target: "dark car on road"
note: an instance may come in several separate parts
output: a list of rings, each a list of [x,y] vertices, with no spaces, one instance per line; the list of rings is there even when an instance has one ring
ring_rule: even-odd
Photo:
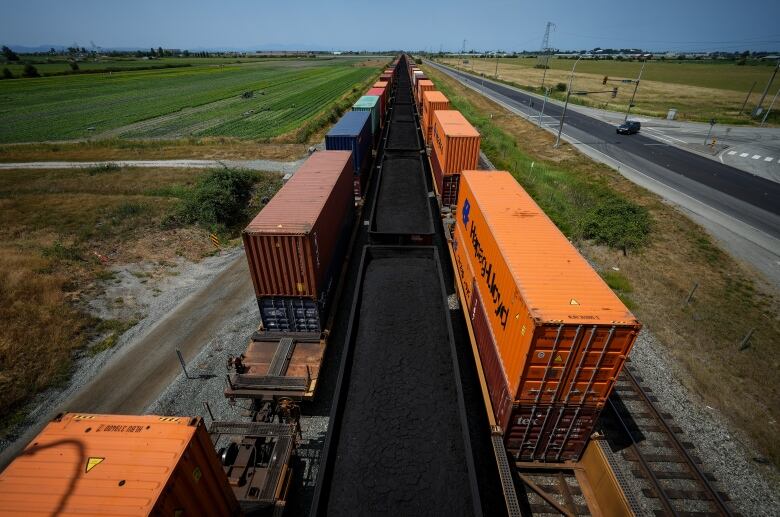
[[[627,135],[639,133],[641,126],[640,122],[636,121],[627,121],[620,125],[616,129],[617,134],[625,134]]]

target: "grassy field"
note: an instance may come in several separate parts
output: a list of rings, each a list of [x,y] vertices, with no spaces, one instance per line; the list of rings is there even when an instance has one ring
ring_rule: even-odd
[[[776,465],[780,465],[780,446],[776,439],[776,423],[780,410],[780,378],[777,374],[780,345],[780,306],[759,275],[743,267],[719,248],[702,228],[654,195],[638,187],[607,166],[595,163],[567,144],[555,150],[551,135],[440,73],[426,67],[426,72],[451,101],[479,130],[482,136],[482,149],[499,169],[509,170],[580,249],[605,275],[607,280],[661,343],[680,380],[709,405],[719,411],[756,443],[762,454]],[[640,247],[624,256],[621,250],[584,238],[581,229],[586,223],[589,205],[605,191],[645,208],[652,217],[651,231]],[[749,348],[740,351],[739,341],[751,327],[756,329]],[[694,282],[700,283],[692,302],[684,304]]]
[[[755,107],[772,72],[771,65],[738,66],[732,62],[725,62],[721,64],[671,61],[667,62],[650,61],[646,65],[632,112],[653,116],[665,117],[669,108],[677,108],[680,120],[706,121],[714,117],[722,123],[743,124],[752,123],[749,117],[739,115],[739,111],[752,84],[757,83],[745,110]],[[573,90],[594,91],[611,90],[613,86],[618,86],[618,97],[612,100],[610,93],[592,94],[586,97],[572,96],[571,102],[619,111],[625,111],[634,86],[611,80],[606,86],[602,84],[604,75],[614,79],[636,79],[642,63],[601,60],[581,60],[577,66]],[[535,68],[536,59],[499,59],[499,79],[531,90],[540,87],[544,70]],[[562,59],[551,59],[545,82],[548,87],[554,87],[558,82],[567,83],[574,60]],[[494,77],[496,61],[476,58],[464,65],[458,59],[445,59],[445,63]],[[561,100],[565,97],[565,93],[553,91],[553,95]],[[765,100],[765,109],[770,101]]]
[[[108,57],[106,58],[93,58],[77,61],[80,71],[113,70],[123,70],[146,69],[153,67],[161,67],[200,66],[234,64],[247,64],[263,62],[272,60],[267,58],[258,58],[212,57],[206,58],[184,57],[168,57],[152,59],[147,59],[132,57]],[[16,76],[20,76],[26,63],[33,64],[41,75],[54,74],[60,74],[64,72],[71,72],[70,59],[63,56],[44,57],[42,56],[22,55],[19,62],[3,64],[0,68],[7,68]]]
[[[85,312],[84,305],[100,291],[98,280],[111,281],[111,267],[142,260],[164,265],[183,257],[190,260],[199,260],[213,251],[206,230],[196,225],[177,223],[175,218],[188,195],[212,172],[202,170],[97,168],[80,170],[37,170],[3,171],[0,176],[0,262],[0,379],[0,429],[21,415],[17,410],[33,394],[68,378],[74,353],[96,353],[113,345],[132,320],[98,320]],[[259,210],[259,198],[272,196],[281,185],[279,174],[253,174],[254,196],[249,212]],[[98,259],[98,254],[106,258],[106,263]]]
[[[271,60],[249,63],[124,72],[108,74],[89,74],[0,81],[0,143],[97,138],[157,138],[168,139],[195,136],[225,136],[267,140],[297,130],[306,122],[327,111],[333,103],[366,84],[377,72],[382,63],[355,59],[297,60]],[[243,98],[244,92],[251,92],[251,97]]]

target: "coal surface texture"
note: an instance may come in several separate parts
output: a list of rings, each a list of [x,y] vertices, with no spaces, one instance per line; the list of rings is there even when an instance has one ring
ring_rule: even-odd
[[[383,162],[375,215],[375,231],[382,233],[401,234],[428,234],[433,233],[430,211],[430,205],[428,200],[424,174],[419,156],[391,156],[387,155]]]
[[[416,151],[420,150],[420,145],[417,136],[417,130],[415,122],[393,121],[390,125],[385,149],[390,150],[399,150]]]
[[[393,123],[398,122],[414,122],[414,115],[413,108],[411,104],[397,104],[393,109],[392,117],[391,119]]]
[[[388,515],[394,517],[412,515],[470,515],[473,509],[458,403],[442,289],[433,259],[409,257],[400,258],[376,258],[369,263],[365,275],[353,361],[328,499],[328,515]]]

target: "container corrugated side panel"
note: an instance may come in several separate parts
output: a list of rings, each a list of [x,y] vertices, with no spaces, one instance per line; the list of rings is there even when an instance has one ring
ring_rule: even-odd
[[[463,236],[464,253],[470,263],[475,275],[478,288],[486,305],[485,309],[497,344],[508,380],[510,393],[516,394],[534,331],[535,325],[520,293],[516,288],[513,277],[506,265],[480,209],[480,200],[476,200],[467,181],[461,176],[457,205],[456,224]]]
[[[243,237],[246,254],[248,259],[257,297],[270,296],[305,296],[316,298],[317,294],[316,276],[309,235],[256,235],[244,233]]]
[[[480,137],[458,137],[446,136],[447,143],[445,148],[447,152],[445,174],[458,174],[465,170],[472,170],[477,167],[479,158],[480,141]]]
[[[423,135],[427,143],[430,143],[432,131],[433,119],[433,112],[441,110],[449,110],[451,109],[449,101],[443,102],[429,102],[426,100],[423,105],[423,114],[422,119]]]
[[[578,461],[583,453],[597,421],[600,410],[586,407],[569,407],[561,405],[521,405],[513,408],[512,415],[505,434],[505,443],[508,452],[518,461],[560,462],[567,461]]]
[[[560,402],[571,405],[587,405],[602,408],[609,396],[627,357],[628,352],[636,339],[636,333],[632,328],[597,325],[567,325],[562,326],[561,336],[555,352],[558,326],[546,325],[538,327],[530,347],[529,358],[525,365],[516,397],[518,402]]]
[[[486,381],[496,421],[504,430],[507,426],[513,405],[513,398],[510,393],[507,379],[489,322],[478,290],[474,290],[472,285],[472,297],[470,305],[470,316],[482,366]]]
[[[189,508],[194,512],[210,515],[236,515],[239,510],[239,504],[234,495],[203,423],[199,418],[196,430],[175,470],[169,479],[151,515],[156,516],[169,516],[184,508]]]

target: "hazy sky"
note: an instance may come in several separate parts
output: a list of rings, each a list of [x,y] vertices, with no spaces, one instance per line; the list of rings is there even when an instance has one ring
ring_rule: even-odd
[[[550,43],[560,49],[604,47],[638,47],[657,50],[743,50],[780,50],[780,0],[650,0],[642,1],[596,0],[488,1],[469,0],[405,0],[373,2],[366,0],[211,0],[2,0],[3,15],[0,19],[0,43],[29,46],[48,45],[95,44],[103,47],[230,48],[260,48],[271,45],[328,49],[401,49],[459,50],[465,37],[468,49],[538,50],[547,20],[558,24]]]

